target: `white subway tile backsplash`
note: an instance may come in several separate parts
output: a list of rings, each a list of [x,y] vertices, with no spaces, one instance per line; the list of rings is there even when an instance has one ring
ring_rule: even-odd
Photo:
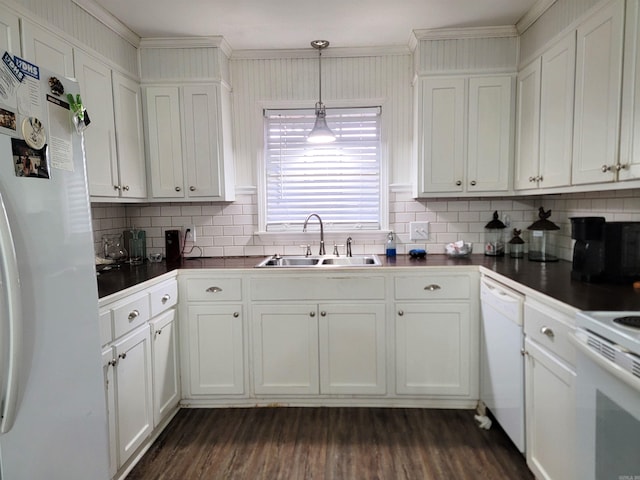
[[[407,190],[390,192],[389,228],[397,233],[397,248],[400,255],[412,248],[425,248],[432,253],[443,253],[445,244],[462,239],[473,243],[475,252],[481,252],[485,238],[485,226],[492,218],[493,211],[497,210],[502,220],[508,215],[512,223],[504,232],[505,241],[510,240],[513,227],[524,230],[523,237],[528,243],[530,234],[526,228],[537,218],[539,206],[552,210],[551,220],[562,228],[556,233],[558,252],[562,259],[570,260],[572,256],[571,224],[569,218],[575,216],[603,216],[609,221],[640,221],[640,190],[611,191],[528,197],[473,199],[464,198],[415,200]],[[100,252],[102,235],[106,233],[120,233],[131,226],[146,230],[148,248],[164,249],[164,230],[196,224],[197,243],[190,256],[220,256],[271,255],[275,253],[301,254],[300,241],[292,241],[282,244],[255,234],[258,229],[256,195],[239,195],[234,203],[144,204],[93,204],[92,208],[95,249]],[[412,221],[430,221],[430,235],[425,243],[412,243],[408,237],[408,224]],[[357,254],[372,253],[384,254],[385,237],[381,235],[380,239],[355,242],[352,251]],[[327,251],[331,250],[334,239],[328,234]],[[317,250],[317,240],[314,236],[313,251]],[[337,238],[336,243],[343,244],[343,238]]]

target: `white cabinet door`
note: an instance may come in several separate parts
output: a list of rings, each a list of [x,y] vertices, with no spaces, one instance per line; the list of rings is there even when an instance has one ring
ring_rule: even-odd
[[[508,191],[510,184],[512,159],[513,131],[512,126],[513,120],[512,77],[508,76],[498,77],[472,77],[469,81],[469,124],[466,186],[467,192],[483,192]]]
[[[183,174],[183,161],[180,110],[180,95],[178,87],[166,86],[168,87],[145,87],[145,122],[148,160],[150,176],[151,196],[155,198],[181,198],[185,197]]]
[[[363,303],[350,305],[338,304],[319,304],[320,317],[319,322],[320,388],[321,394],[386,394],[385,304]]]
[[[205,85],[201,86],[182,86],[183,98],[185,158],[187,175],[186,194],[189,198],[210,197],[222,198],[224,193],[223,188],[224,175],[220,133],[222,128],[220,115],[219,94],[219,87],[215,85]]]
[[[537,188],[539,180],[539,140],[541,62],[539,58],[519,72],[517,80],[517,109],[516,132],[516,150],[514,186],[516,190]]]
[[[0,11],[0,53],[6,51],[15,55],[21,56],[20,40],[19,19],[17,16],[4,9]]]
[[[92,126],[84,131],[85,152],[88,174],[90,195],[97,196],[118,197],[118,191],[115,187],[118,183],[118,161],[116,148],[111,69],[102,63],[81,51],[76,49],[74,53],[76,76],[78,81],[83,102],[88,108]]]
[[[40,67],[45,68],[70,78],[74,77],[73,46],[62,39],[39,26],[25,19],[21,19],[22,41],[22,52],[24,57],[28,60],[33,62]]]
[[[477,337],[472,340],[470,311],[467,303],[396,303],[395,331],[396,339],[396,390],[398,394],[406,394],[456,396],[467,396],[478,393],[472,391],[471,382],[472,352],[475,358],[473,364],[477,366]]]
[[[419,81],[418,110],[417,140],[418,148],[418,197],[438,192],[463,192],[465,143],[465,80],[461,78],[427,78]]]
[[[618,151],[624,20],[624,0],[615,0],[599,10],[578,27],[577,36],[576,71],[572,180],[574,184],[600,183],[613,181],[616,176],[615,166],[618,162]]]
[[[541,179],[538,185],[545,187],[568,186],[571,182],[571,173],[573,133],[573,116],[575,72],[575,31],[571,33],[543,54],[541,62],[540,123],[539,171]]]
[[[527,338],[525,342],[526,358],[525,366],[526,428],[526,450],[527,464],[538,479],[550,480],[575,478],[574,454],[575,432],[575,373],[554,357]]]
[[[170,309],[150,321],[152,340],[153,389],[154,393],[153,403],[154,411],[154,428],[179,404],[181,389],[180,391],[178,356],[178,337],[176,315],[176,309]]]
[[[139,85],[132,80],[114,71],[112,78],[113,85],[114,109],[116,132],[116,141],[119,164],[119,185],[121,196],[125,198],[146,198],[147,194],[146,185],[146,174],[142,117],[142,105]]]
[[[619,180],[631,180],[640,178],[640,3],[636,1],[631,1],[627,3],[625,32],[624,75],[623,81],[620,152],[620,163]]]
[[[117,359],[116,374],[116,400],[119,466],[122,466],[149,435],[153,428],[152,375],[151,352],[151,339],[149,326],[145,324],[112,345]]]
[[[116,364],[115,353],[111,346],[102,351],[102,362],[107,413],[109,444],[109,475],[112,479],[117,472],[118,466],[117,429],[116,417],[117,413],[116,408],[116,400],[115,375],[114,368]]]
[[[252,314],[253,364],[253,372],[254,390],[256,394],[319,394],[318,330],[317,305],[272,305],[254,304]]]
[[[241,304],[214,304],[209,305],[194,305],[188,306],[188,350],[190,384],[189,391],[191,395],[212,395],[216,394],[239,395],[245,393],[244,383],[243,312]]]

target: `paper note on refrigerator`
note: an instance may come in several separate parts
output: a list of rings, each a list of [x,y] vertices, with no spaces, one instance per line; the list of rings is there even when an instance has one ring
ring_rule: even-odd
[[[70,171],[74,171],[73,158],[72,135],[70,120],[70,109],[69,104],[61,100],[50,95],[46,95],[49,114],[49,154],[51,167],[62,170]]]

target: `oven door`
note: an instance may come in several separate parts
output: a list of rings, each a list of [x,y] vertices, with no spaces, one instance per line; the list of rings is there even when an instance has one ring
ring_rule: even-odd
[[[578,329],[573,339],[577,349],[577,379],[576,383],[577,425],[577,443],[576,458],[578,479],[601,480],[640,480],[640,374],[640,358],[623,352],[620,348]],[[608,358],[617,358],[626,368],[620,366]],[[636,370],[633,374],[634,361]]]

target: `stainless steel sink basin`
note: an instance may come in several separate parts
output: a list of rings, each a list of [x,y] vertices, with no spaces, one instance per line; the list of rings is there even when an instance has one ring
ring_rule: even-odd
[[[257,268],[315,268],[348,267],[359,267],[380,266],[381,262],[377,255],[358,255],[350,257],[322,256],[272,256],[267,258],[256,265]]]

